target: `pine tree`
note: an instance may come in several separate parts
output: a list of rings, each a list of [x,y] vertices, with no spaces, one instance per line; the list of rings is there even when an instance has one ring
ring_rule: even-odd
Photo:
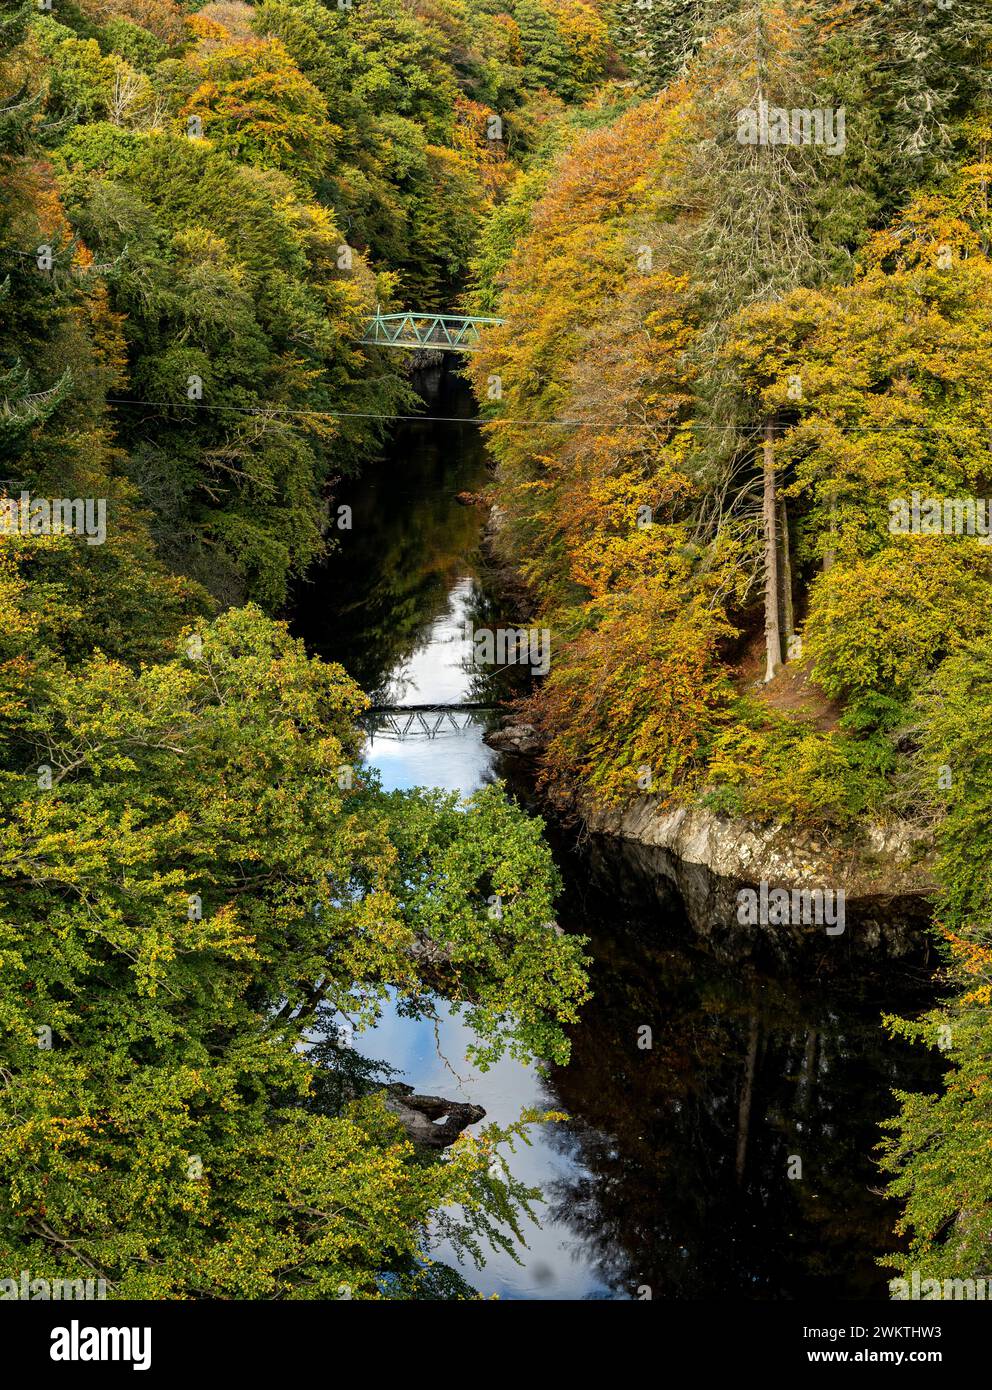
[[[649,90],[660,90],[685,73],[711,33],[740,7],[742,0],[618,0],[614,21],[614,40],[626,63]]]
[[[752,303],[777,299],[801,283],[814,283],[827,272],[834,250],[820,216],[816,201],[832,158],[826,148],[769,139],[765,129],[771,109],[812,111],[827,104],[814,88],[808,33],[797,11],[762,0],[746,0],[695,63],[691,75],[694,92],[693,150],[687,168],[677,172],[682,197],[701,211],[685,224],[685,252],[701,285],[708,325],[699,349],[709,364],[701,377],[698,468],[728,479],[739,470],[741,457],[759,445],[761,489],[761,566],[765,613],[765,680],[770,680],[785,656],[783,632],[787,625],[780,580],[785,568],[780,550],[789,525],[784,500],[779,496],[774,441],[777,425],[775,416],[753,418],[733,373],[719,364],[727,330],[735,314]],[[750,505],[746,491],[740,502]]]
[[[860,0],[854,15],[861,27],[860,35],[872,65],[879,118],[884,132],[885,173],[895,199],[901,198],[906,186],[918,186],[922,181],[945,175],[952,166],[962,122],[986,101],[992,88],[992,10],[986,0],[955,0],[947,4],[920,4],[918,0]]]

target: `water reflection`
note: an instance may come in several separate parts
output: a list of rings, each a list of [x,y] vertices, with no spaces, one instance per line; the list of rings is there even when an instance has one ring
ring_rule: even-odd
[[[702,946],[674,909],[667,919],[650,906],[654,886],[644,885],[643,902],[630,904],[630,874],[618,864],[591,883],[588,855],[559,854],[567,889],[558,917],[568,930],[582,930],[593,938],[594,996],[574,1034],[572,1062],[549,1075],[549,1098],[574,1118],[552,1141],[577,1167],[549,1190],[553,1218],[573,1232],[573,1245],[603,1284],[630,1297],[647,1285],[656,1297],[794,1298],[802,1296],[886,1298],[885,1276],[873,1258],[891,1248],[894,1210],[877,1192],[878,1177],[870,1160],[880,1118],[894,1110],[891,1090],[932,1085],[938,1070],[932,1060],[888,1039],[878,1023],[883,1009],[920,1006],[930,986],[927,968],[879,964],[875,973],[817,978],[812,952],[794,959],[788,974]]]
[[[418,1090],[481,1104],[490,1120],[510,1122],[529,1105],[567,1110],[569,1124],[541,1127],[511,1161],[515,1175],[545,1192],[520,1265],[496,1251],[482,1272],[462,1270],[480,1291],[515,1298],[656,1297],[790,1298],[806,1295],[885,1297],[885,1276],[873,1259],[891,1246],[892,1209],[877,1193],[871,1151],[893,1087],[926,1087],[934,1064],[885,1037],[879,1022],[883,1010],[909,1010],[922,1000],[929,972],[910,960],[854,962],[821,978],[814,954],[766,964],[690,933],[678,898],[616,846],[577,849],[565,842],[556,847],[566,886],[558,917],[565,929],[591,937],[593,999],[573,1035],[571,1063],[548,1073],[507,1060],[482,1075],[465,1063],[466,1029],[443,1005],[437,1023],[411,1021],[388,1009],[377,1028],[359,1038],[362,1051],[401,1069]],[[492,699],[500,690],[472,668],[463,624],[496,625],[476,554],[483,514],[456,502],[456,493],[484,488],[487,468],[477,432],[465,425],[405,427],[384,464],[348,490],[355,527],[300,596],[294,622],[312,650],[344,664],[381,705]],[[378,732],[366,751],[388,789],[431,784],[467,794],[501,771],[481,737],[486,720],[479,714],[468,729],[402,739]],[[449,379],[435,411],[450,416],[474,409]]]
[[[500,697],[515,673],[474,673],[467,685],[455,669],[467,652],[447,651],[452,621],[470,619],[475,627],[492,626],[499,620],[484,586],[478,582],[483,511],[457,499],[479,492],[489,484],[487,457],[477,426],[449,422],[476,412],[466,385],[447,374],[438,383],[431,411],[450,423],[408,422],[398,429],[387,457],[367,469],[361,479],[345,481],[333,501],[351,507],[352,529],[332,532],[332,552],[297,588],[290,622],[314,653],[343,664],[376,704],[415,702],[415,692],[436,691],[439,700],[463,691],[474,700]]]
[[[543,1298],[576,1299],[591,1296],[611,1296],[610,1283],[597,1272],[599,1258],[596,1250],[571,1250],[574,1235],[568,1222],[555,1217],[556,1191],[564,1192],[573,1183],[596,1180],[578,1153],[555,1132],[560,1127],[549,1125],[533,1129],[530,1145],[518,1145],[515,1153],[506,1155],[516,1178],[545,1192],[545,1201],[534,1205],[535,1220],[522,1220],[526,1246],[519,1266],[503,1251],[492,1251],[482,1271],[471,1262],[457,1266],[472,1285],[488,1296],[494,1292],[505,1298]],[[551,1091],[541,1071],[505,1058],[482,1074],[465,1061],[466,1047],[473,1034],[443,1003],[438,1003],[438,1028],[431,1021],[411,1021],[388,1009],[380,1025],[355,1040],[361,1051],[403,1069],[419,1091],[483,1105],[489,1122],[512,1123],[525,1107],[551,1108]],[[445,1242],[432,1251],[434,1257],[456,1265],[457,1259]]]
[[[451,704],[476,698],[478,691],[471,664],[472,646],[465,635],[465,625],[480,608],[479,586],[472,575],[458,576],[445,596],[444,610],[422,629],[417,645],[379,680],[380,702],[388,705]],[[480,712],[456,717],[467,726],[457,731],[449,721],[425,720],[431,727],[440,722],[437,732],[428,738],[417,723],[405,737],[382,729],[372,735],[367,750],[367,759],[377,767],[386,790],[432,785],[467,795],[491,778],[496,756],[482,740],[482,734],[493,719]],[[406,720],[393,721],[402,729]]]

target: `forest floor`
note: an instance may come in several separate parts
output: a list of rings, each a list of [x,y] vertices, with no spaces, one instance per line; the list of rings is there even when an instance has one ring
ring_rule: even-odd
[[[783,714],[811,724],[820,732],[837,732],[843,706],[831,697],[810,677],[808,660],[799,659],[782,665],[771,682],[764,683],[765,656],[764,637],[760,632],[749,645],[741,661],[733,672],[735,682],[741,688],[749,689],[762,701]]]

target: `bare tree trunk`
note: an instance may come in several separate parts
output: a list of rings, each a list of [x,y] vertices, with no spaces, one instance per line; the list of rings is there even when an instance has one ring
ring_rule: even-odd
[[[781,539],[782,573],[781,577],[784,657],[787,662],[790,658],[790,645],[795,632],[794,617],[793,587],[788,519],[785,501],[780,498],[778,504],[779,528]]]
[[[749,1032],[744,1074],[739,1105],[738,1128],[735,1170],[738,1185],[742,1184],[745,1170],[759,1038],[759,1024],[757,1016],[752,1014],[749,1019]]]
[[[774,420],[766,420],[764,428],[763,457],[763,510],[765,631],[766,663],[765,682],[772,680],[782,659],[781,633],[779,615],[779,577],[776,514],[776,480],[773,462]]]
[[[811,1099],[815,1084],[816,1061],[818,1034],[815,1029],[808,1029],[806,1035],[806,1044],[797,1087],[797,1108],[805,1119],[809,1114]]]

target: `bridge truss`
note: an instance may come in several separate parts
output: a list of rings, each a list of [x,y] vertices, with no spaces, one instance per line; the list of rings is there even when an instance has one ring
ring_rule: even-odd
[[[468,703],[456,705],[418,705],[373,707],[363,714],[360,721],[371,741],[383,734],[402,740],[411,737],[433,739],[443,733],[463,733],[474,724],[479,713],[489,711],[492,706]]]
[[[501,325],[505,320],[493,317],[407,311],[384,314],[378,312],[367,324],[361,342],[375,345],[414,349],[421,348],[450,352],[478,352],[482,332],[486,327]]]

